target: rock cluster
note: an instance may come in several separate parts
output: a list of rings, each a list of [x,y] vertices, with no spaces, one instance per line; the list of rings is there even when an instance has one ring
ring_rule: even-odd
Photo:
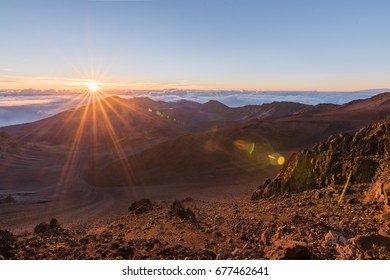
[[[195,214],[188,208],[185,208],[183,207],[181,202],[177,200],[175,200],[171,206],[170,210],[168,214],[172,217],[173,216],[175,216],[183,220],[186,220],[191,222],[195,222],[196,220]]]
[[[0,259],[9,259],[13,257],[15,253],[14,254],[14,249],[13,247],[16,240],[16,237],[10,232],[6,230],[0,230]]]
[[[62,229],[58,222],[58,220],[54,218],[52,218],[49,224],[43,222],[35,226],[34,231],[35,235],[36,234],[48,235],[57,233],[61,231],[67,231],[64,229]]]
[[[298,192],[310,189],[324,188],[330,186],[342,186],[348,183],[351,185],[372,185],[372,190],[373,196],[389,205],[390,181],[390,117],[387,117],[385,120],[365,127],[353,135],[345,134],[341,134],[337,136],[331,136],[326,142],[315,145],[312,149],[306,149],[301,152],[293,154],[285,164],[274,180],[269,179],[253,193],[252,200],[269,197],[294,192]]]
[[[153,203],[148,199],[142,199],[138,201],[136,201],[133,203],[131,205],[128,210],[129,212],[133,212],[137,215],[143,214],[148,212],[152,210],[153,208]]]
[[[251,259],[390,259],[390,223],[383,212],[384,204],[377,201],[365,203],[361,187],[353,185],[345,195],[342,203],[338,203],[340,190],[332,187],[311,190],[252,201],[245,198],[223,201],[211,201],[189,200],[171,203],[163,201],[152,201],[153,210],[138,216],[131,212],[117,217],[64,229],[54,218],[50,224],[42,223],[37,226],[35,232],[16,235],[4,230],[0,231],[0,259],[133,259],[137,260],[154,259],[232,259],[240,260]],[[196,213],[196,222],[192,222],[195,215],[187,213]],[[190,206],[191,210],[184,206]]]
[[[274,243],[272,247],[267,247],[266,254],[266,258],[274,260],[278,259],[291,260],[306,260],[310,259],[310,256],[307,243],[289,240],[279,240]]]

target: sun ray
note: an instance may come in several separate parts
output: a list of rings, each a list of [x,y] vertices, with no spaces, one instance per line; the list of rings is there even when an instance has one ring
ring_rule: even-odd
[[[99,106],[100,107],[103,118],[107,126],[110,137],[115,150],[120,160],[122,167],[123,171],[127,181],[130,182],[134,181],[134,175],[132,171],[132,168],[130,164],[127,159],[127,157],[121,144],[120,143],[114,128],[110,119],[102,103],[98,102]],[[107,101],[104,103],[108,103]]]
[[[62,173],[61,177],[60,178],[60,185],[66,185],[67,182],[72,172],[73,168],[72,168],[79,154],[78,152],[80,143],[81,143],[82,138],[84,130],[86,120],[89,110],[90,104],[86,105],[85,110],[79,124],[79,126],[74,136],[73,142],[72,143],[70,147],[69,155],[66,161],[64,168],[65,169]],[[88,98],[91,100],[92,96]]]
[[[87,106],[86,104],[85,109],[79,123],[79,125],[73,139],[72,143],[69,148],[69,152],[59,176],[58,182],[55,187],[56,194],[58,195],[70,188],[71,178],[74,178],[75,172],[76,164],[80,157],[80,153],[79,149],[83,134],[85,125],[89,110],[90,104],[91,99],[92,101],[92,96],[89,96]],[[58,208],[60,203],[67,203],[60,199],[55,203],[53,203],[52,207],[47,211],[54,211]]]

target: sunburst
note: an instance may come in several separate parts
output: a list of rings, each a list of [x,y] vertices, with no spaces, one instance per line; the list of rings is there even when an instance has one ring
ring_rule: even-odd
[[[100,90],[99,85],[95,82],[91,82],[89,83],[88,84],[88,88],[89,92],[94,93],[98,92]]]

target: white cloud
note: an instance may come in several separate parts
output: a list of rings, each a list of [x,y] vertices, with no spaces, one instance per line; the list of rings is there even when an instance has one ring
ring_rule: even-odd
[[[148,97],[155,100],[170,101],[177,101],[183,99],[194,101],[200,103],[204,103],[210,100],[217,100],[231,107],[235,107],[247,105],[257,105],[279,101],[283,101],[296,102],[313,105],[323,103],[343,104],[356,99],[365,99],[382,92],[389,91],[389,89],[380,89],[351,92],[323,92],[313,91],[309,92],[287,91],[267,91],[263,92],[257,91],[217,91],[185,90],[170,89],[168,90],[157,90],[149,91],[145,90],[129,91],[116,91],[111,93],[125,98],[129,98],[137,96]],[[74,107],[77,103],[67,102],[78,96],[79,92],[47,90],[43,91],[30,89],[25,90],[16,90],[0,91],[0,127],[3,126],[35,121]]]

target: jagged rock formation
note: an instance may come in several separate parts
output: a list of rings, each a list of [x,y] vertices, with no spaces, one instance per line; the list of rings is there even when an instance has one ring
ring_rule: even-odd
[[[51,234],[55,232],[57,232],[61,230],[61,226],[59,224],[57,219],[53,218],[52,218],[49,224],[45,223],[44,222],[37,225],[34,229],[34,233],[37,234]]]
[[[369,192],[368,192],[366,197],[366,201],[370,201],[377,200],[384,202],[385,208],[385,210],[390,210],[390,171],[389,160],[386,161],[388,162],[385,161],[383,168],[378,172],[377,173],[373,180],[373,185]],[[390,220],[390,215],[388,215],[388,220]]]
[[[171,208],[168,214],[169,214],[170,217],[175,216],[183,220],[188,220],[186,221],[194,222],[196,221],[196,217],[195,215],[189,208],[185,208],[183,207],[181,202],[177,200],[175,200],[171,206]]]
[[[367,194],[367,200],[379,199],[389,206],[390,182],[390,116],[384,120],[367,126],[358,131],[355,135],[345,134],[341,134],[337,136],[331,136],[326,142],[315,145],[312,149],[306,149],[301,152],[293,154],[286,163],[274,180],[268,179],[263,185],[258,188],[252,196],[253,200],[270,197],[276,195],[331,186],[341,186],[347,183],[355,185],[371,185]]]
[[[16,237],[10,232],[6,230],[0,230],[0,260],[12,258],[14,255],[14,250],[13,246],[16,240]]]
[[[153,203],[148,199],[141,199],[140,201],[136,201],[133,203],[131,205],[128,210],[129,212],[133,212],[137,215],[138,215],[149,212],[150,211],[153,209]]]

